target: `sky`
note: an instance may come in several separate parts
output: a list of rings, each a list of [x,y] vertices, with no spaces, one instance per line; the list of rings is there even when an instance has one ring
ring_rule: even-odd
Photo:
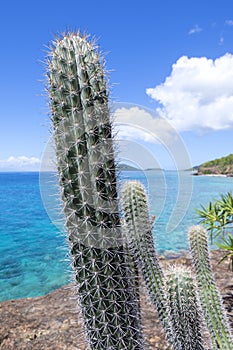
[[[0,96],[1,101],[0,118],[0,171],[39,170],[51,132],[48,102],[45,89],[46,59],[51,42],[58,33],[80,30],[96,38],[99,46],[105,57],[110,84],[111,98],[116,115],[116,129],[119,128],[119,139],[130,144],[132,151],[122,157],[145,167],[151,167],[150,152],[156,164],[164,168],[178,168],[187,167],[189,163],[193,166],[232,153],[233,111],[233,0],[197,0],[193,1],[185,0],[103,1],[67,1],[40,0],[39,2],[10,0],[1,4],[0,26],[1,32]],[[134,145],[141,148],[135,161],[132,156]]]

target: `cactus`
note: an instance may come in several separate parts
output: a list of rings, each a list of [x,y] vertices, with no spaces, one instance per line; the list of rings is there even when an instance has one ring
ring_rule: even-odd
[[[135,258],[136,263],[141,269],[150,299],[158,312],[158,316],[170,342],[173,342],[173,336],[171,332],[171,328],[167,312],[165,292],[164,274],[160,265],[157,253],[155,249],[152,234],[152,224],[149,218],[149,213],[147,197],[144,186],[139,181],[127,181],[122,188],[122,205],[124,213],[126,230],[126,239],[132,252],[132,254]]]
[[[143,185],[136,181],[127,182],[124,186],[122,192],[125,222],[122,228],[119,212],[112,129],[108,104],[108,94],[103,61],[95,45],[83,35],[68,33],[55,41],[48,62],[48,85],[61,193],[70,247],[77,284],[77,289],[89,347],[93,350],[142,350],[144,346],[141,323],[138,287],[139,283],[137,269],[141,268],[150,297],[158,312],[159,318],[170,342],[175,350],[204,350],[201,334],[201,324],[194,283],[188,271],[180,268],[170,270],[166,277],[160,265],[154,245],[146,193]],[[209,261],[206,232],[201,227],[193,227],[189,233],[190,247],[193,258],[199,292],[199,296],[208,329],[210,333],[214,350],[233,350],[232,338],[220,297],[214,282]]]
[[[156,309],[160,320],[169,341],[175,350],[204,350],[201,337],[201,324],[193,281],[188,271],[181,268],[174,268],[169,270],[166,277],[160,265],[157,253],[154,246],[152,231],[152,225],[149,219],[149,211],[147,197],[144,186],[139,181],[127,181],[122,188],[122,202],[125,218],[125,224],[127,227],[127,240],[137,263],[141,268],[144,279],[150,298]]]
[[[192,255],[193,265],[195,270],[198,287],[199,296],[205,319],[211,338],[213,349],[233,350],[233,340],[228,322],[222,302],[222,300],[215,283],[210,263],[207,233],[203,227],[199,226],[193,226],[189,231],[190,250]]]
[[[141,332],[139,302],[136,288],[137,276],[131,270],[131,260],[123,245],[122,234],[118,209],[114,153],[111,125],[108,107],[108,96],[103,62],[100,54],[93,43],[79,33],[75,34],[67,33],[64,37],[57,39],[53,44],[48,62],[48,87],[50,99],[58,171],[67,229],[77,284],[77,288],[88,342],[91,349],[100,350],[143,349],[143,342]]]
[[[190,270],[184,267],[175,266],[169,269],[166,274],[166,288],[168,311],[168,316],[170,320],[173,334],[173,346],[175,349],[196,350],[204,350],[203,337],[202,338],[201,321],[202,317],[199,305],[197,300],[195,284]]]

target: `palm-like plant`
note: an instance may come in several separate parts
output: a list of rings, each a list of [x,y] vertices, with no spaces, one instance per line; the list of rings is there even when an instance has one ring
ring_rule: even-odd
[[[222,231],[222,227],[226,224],[225,220],[225,216],[222,216],[222,210],[217,201],[215,202],[210,202],[205,208],[202,204],[200,209],[198,209],[197,212],[198,215],[201,219],[201,223],[206,226],[207,229],[210,233],[211,243],[213,242],[213,238],[220,234],[220,231]]]
[[[222,241],[216,243],[219,248],[227,251],[228,253],[219,261],[221,262],[229,258],[231,261],[231,266],[233,271],[233,239],[232,235],[233,223],[233,195],[231,191],[226,194],[222,194],[220,198],[214,202],[210,202],[207,207],[201,206],[201,209],[197,209],[197,213],[201,220],[201,224],[205,225],[210,234],[211,243],[213,242],[213,238],[220,237]]]
[[[229,192],[225,195],[221,194],[221,200],[218,201],[219,205],[223,212],[224,216],[225,216],[228,223],[233,223],[233,196],[231,192]]]
[[[218,246],[220,248],[227,251],[228,253],[218,262],[220,263],[225,260],[228,259],[230,259],[230,263],[232,271],[233,271],[233,239],[232,235],[228,234],[228,236],[226,239],[225,236],[222,240],[223,243],[219,243]]]

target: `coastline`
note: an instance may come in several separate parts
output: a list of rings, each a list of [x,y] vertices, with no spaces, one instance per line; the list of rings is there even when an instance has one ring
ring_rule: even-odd
[[[229,175],[225,174],[213,174],[215,173],[211,174],[205,174],[199,173],[201,174],[197,173],[191,174],[194,176],[198,176],[213,177],[232,177],[232,176],[230,173]]]
[[[1,317],[0,340],[0,349],[16,350],[85,350],[86,346],[84,340],[82,329],[82,320],[75,299],[74,286],[70,285],[61,288],[51,293],[41,297],[10,300],[0,303]],[[154,308],[148,300],[147,294],[141,281],[140,295],[142,312],[142,319],[146,343],[147,347],[155,350],[163,350],[168,349],[163,332],[161,328]],[[233,329],[233,272],[229,270],[228,262],[226,261],[219,265],[218,262],[225,253],[219,250],[211,251],[211,262],[214,272],[217,285],[222,296],[223,300],[232,327]],[[191,266],[191,261],[188,253],[182,256],[168,259],[164,257],[160,257],[161,265],[165,268],[169,265],[179,264],[187,266]]]

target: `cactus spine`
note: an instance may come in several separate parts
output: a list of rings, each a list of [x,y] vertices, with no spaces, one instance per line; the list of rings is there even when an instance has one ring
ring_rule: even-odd
[[[198,286],[199,296],[205,319],[211,338],[213,349],[229,350],[233,350],[233,340],[222,303],[221,297],[216,286],[213,275],[210,263],[207,233],[205,229],[200,226],[194,226],[189,231],[190,250],[192,255],[193,265],[195,270]]]
[[[114,157],[111,127],[108,106],[108,97],[103,66],[100,55],[93,43],[88,41],[86,36],[69,33],[54,43],[48,65],[49,91],[58,169],[64,210],[78,288],[78,292],[88,340],[91,349],[100,350],[142,349],[142,342],[139,312],[139,305],[135,288],[135,276],[130,273],[130,265],[128,257],[123,246],[122,236],[118,211]]]
[[[126,238],[133,255],[138,265],[142,270],[143,277],[151,300],[158,312],[159,318],[167,334],[170,342],[172,338],[171,329],[169,322],[167,313],[165,292],[164,277],[154,245],[152,234],[152,225],[149,219],[149,212],[147,198],[144,187],[139,181],[127,181],[122,188],[122,204],[124,212],[127,236]]]
[[[171,268],[167,271],[166,278],[167,301],[169,317],[171,324],[173,335],[173,345],[175,349],[196,350],[204,350],[204,346],[202,338],[201,323],[201,312],[197,300],[195,284],[190,272],[187,268],[176,266]]]
[[[201,334],[201,318],[196,296],[194,283],[189,271],[183,268],[176,268],[170,269],[166,277],[163,272],[159,262],[158,256],[154,247],[152,232],[152,226],[149,219],[149,212],[146,193],[143,185],[137,181],[129,181],[124,184],[122,191],[122,202],[127,230],[127,240],[135,258],[138,264],[141,268],[145,283],[151,300],[158,312],[159,318],[167,336],[167,337],[174,349],[179,350],[204,350]]]

